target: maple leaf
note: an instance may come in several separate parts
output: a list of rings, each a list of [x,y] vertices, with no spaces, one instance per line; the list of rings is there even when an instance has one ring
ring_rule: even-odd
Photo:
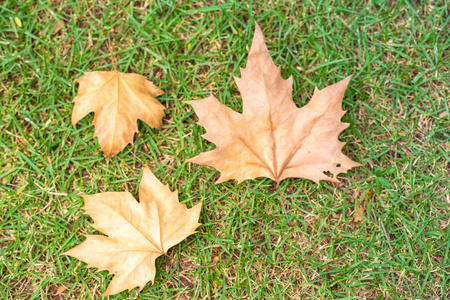
[[[155,262],[156,258],[162,255],[166,255],[167,250],[195,232],[196,228],[201,225],[198,221],[201,208],[201,203],[188,210],[185,205],[178,202],[177,192],[171,192],[169,188],[158,181],[148,168],[145,168],[139,188],[139,204],[129,192],[109,192],[83,196],[85,203],[84,210],[90,215],[94,222],[93,227],[108,236],[94,235],[88,235],[85,242],[62,254],[74,257],[87,263],[89,267],[96,267],[99,271],[108,270],[115,275],[107,289],[103,295],[110,295],[139,286],[141,290],[150,281],[154,281],[156,271]]]
[[[92,111],[96,114],[92,123],[95,125],[95,133],[94,137],[97,136],[102,150],[106,157],[114,156],[118,153],[129,143],[133,143],[133,135],[138,132],[137,123],[138,118],[153,128],[162,129],[162,119],[164,115],[164,106],[154,98],[164,93],[152,83],[143,76],[137,74],[127,73],[121,73],[117,71],[97,71],[95,72],[88,72],[82,77],[76,80],[80,84],[78,94],[74,99],[75,104],[72,116],[72,123],[74,125]]]
[[[292,76],[285,80],[281,77],[280,68],[275,66],[264,42],[261,30],[257,24],[246,68],[241,70],[242,77],[235,80],[243,98],[243,113],[241,114],[220,103],[213,95],[205,99],[186,102],[192,105],[199,119],[198,123],[208,131],[202,136],[216,145],[216,149],[201,154],[189,160],[191,162],[216,168],[222,174],[216,183],[234,179],[239,182],[260,177],[267,177],[276,181],[278,189],[280,181],[289,177],[299,177],[312,180],[317,183],[321,180],[339,182],[336,175],[359,165],[340,152],[345,144],[339,141],[338,136],[349,124],[339,121],[345,112],[341,109],[343,96],[350,79],[349,77],[322,90],[315,89],[313,97],[307,105],[298,109],[292,99]]]

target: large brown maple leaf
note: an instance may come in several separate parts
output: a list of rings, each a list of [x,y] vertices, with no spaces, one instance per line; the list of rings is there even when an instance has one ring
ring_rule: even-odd
[[[75,105],[73,110],[72,119],[73,126],[91,112],[95,112],[93,123],[95,127],[95,136],[98,137],[101,148],[107,158],[117,154],[129,143],[133,143],[133,136],[138,131],[137,124],[138,118],[153,128],[161,129],[162,125],[162,119],[164,115],[164,106],[154,98],[164,93],[152,83],[143,76],[137,74],[127,73],[121,73],[117,71],[97,71],[95,72],[88,72],[82,77],[76,80],[80,84],[78,94],[74,99]]]
[[[189,210],[178,201],[177,192],[171,192],[168,187],[159,182],[149,169],[145,168],[139,188],[139,204],[129,192],[109,192],[83,196],[85,203],[84,210],[90,215],[94,222],[92,226],[108,236],[94,235],[88,235],[84,242],[63,254],[72,256],[87,263],[89,267],[97,267],[99,271],[108,270],[115,275],[107,289],[103,295],[110,295],[118,293],[126,289],[131,289],[138,286],[142,289],[149,281],[154,281],[156,271],[155,262],[156,258],[162,255],[166,255],[168,249],[177,244],[193,233],[199,225],[198,221],[201,208],[201,202]]]
[[[345,112],[341,109],[343,96],[350,79],[349,77],[322,90],[316,88],[310,103],[298,109],[292,99],[292,76],[285,80],[281,77],[280,68],[275,66],[266,47],[260,27],[256,25],[255,33],[246,68],[241,70],[242,78],[234,77],[243,98],[243,113],[241,114],[220,103],[213,95],[205,99],[186,102],[191,104],[199,118],[198,124],[204,127],[207,132],[203,137],[216,145],[216,149],[201,154],[188,161],[215,168],[222,173],[217,183],[235,178],[238,182],[259,177],[267,177],[276,181],[278,186],[283,179],[290,177],[298,177],[310,179],[317,183],[321,180],[338,182],[336,175],[359,165],[340,152],[345,144],[339,141],[338,136],[349,124],[339,121]]]

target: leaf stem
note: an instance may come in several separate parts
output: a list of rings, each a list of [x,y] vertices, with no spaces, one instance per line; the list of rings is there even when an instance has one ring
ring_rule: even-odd
[[[287,223],[289,227],[293,227],[296,223],[296,221],[290,221],[287,213],[286,206],[282,193],[280,187],[278,179],[276,182],[277,183],[277,187],[284,212],[287,222]]]
[[[216,266],[218,263],[218,261],[217,260],[214,264],[205,266],[197,265],[185,262],[179,260],[174,257],[170,256],[166,253],[163,253],[163,255],[169,258],[187,266],[198,268],[208,268]]]

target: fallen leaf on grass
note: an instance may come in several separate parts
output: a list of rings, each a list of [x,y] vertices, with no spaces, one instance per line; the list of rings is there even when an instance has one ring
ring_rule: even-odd
[[[375,194],[372,192],[368,192],[364,198],[361,203],[357,204],[356,209],[353,214],[353,218],[351,222],[352,223],[355,225],[356,225],[364,221],[366,215],[367,201]]]
[[[102,150],[107,158],[120,152],[128,143],[133,143],[133,135],[138,132],[137,123],[137,119],[141,120],[153,128],[161,129],[162,125],[162,119],[164,115],[164,106],[154,98],[164,93],[142,75],[127,73],[121,73],[117,71],[98,71],[96,72],[88,72],[82,77],[76,80],[80,84],[78,94],[74,99],[75,105],[72,116],[72,123],[74,125],[92,111],[95,115],[93,122],[95,128],[95,136],[97,136]]]
[[[402,148],[404,152],[407,157],[411,156],[412,155],[411,151],[407,148],[406,147]]]
[[[354,213],[354,217],[352,221],[352,222],[356,223],[360,223],[361,222],[365,219],[366,211],[366,204],[364,199],[363,202],[359,204],[356,208],[355,212]]]
[[[177,244],[193,233],[199,225],[198,221],[201,208],[201,202],[189,210],[178,201],[177,191],[171,192],[168,187],[159,182],[149,169],[145,168],[139,188],[139,204],[129,192],[110,192],[83,196],[85,203],[85,212],[90,215],[94,222],[91,226],[108,236],[94,235],[88,235],[86,240],[81,244],[63,254],[72,256],[87,263],[89,267],[97,267],[99,271],[108,270],[115,275],[107,289],[103,295],[110,295],[139,286],[141,290],[150,281],[154,281],[156,271],[155,262],[156,258],[162,255],[166,255],[168,249]]]
[[[321,180],[339,182],[337,175],[359,165],[340,152],[345,144],[339,141],[338,136],[349,124],[340,121],[345,112],[342,108],[342,100],[349,81],[349,77],[320,91],[316,88],[310,102],[301,108],[297,108],[292,98],[292,77],[285,80],[281,77],[280,68],[275,66],[266,46],[260,29],[257,24],[246,68],[241,70],[242,77],[235,80],[243,98],[243,114],[238,113],[221,103],[212,95],[205,99],[187,102],[193,107],[199,119],[198,123],[208,131],[202,136],[216,145],[216,149],[201,154],[189,160],[191,162],[216,168],[222,174],[216,183],[236,179],[239,183],[245,180],[260,177],[268,177],[275,181],[278,187],[282,180],[289,177],[307,178],[317,183]]]
[[[121,26],[115,26],[117,27],[110,28],[109,33],[115,34],[113,33],[119,33],[121,28]]]
[[[52,295],[56,296],[62,294],[66,289],[67,291],[68,287],[63,285],[60,285],[57,289],[55,293]]]
[[[52,23],[51,27],[55,27],[54,28],[52,32],[52,35],[54,35],[59,32],[62,28],[65,28],[65,22],[61,19],[57,20],[56,20]]]
[[[260,28],[256,25],[255,35],[248,59],[247,68],[241,70],[242,78],[235,78],[243,99],[243,114],[237,113],[221,103],[213,96],[200,100],[186,102],[191,104],[199,118],[198,123],[208,131],[203,137],[217,146],[214,150],[199,155],[189,160],[198,164],[212,166],[222,173],[217,183],[236,178],[237,182],[258,177],[268,177],[278,182],[289,177],[298,177],[310,179],[317,183],[321,180],[338,182],[336,175],[360,165],[342,154],[341,150],[345,143],[339,141],[338,136],[350,124],[339,121],[345,112],[341,109],[343,96],[350,79],[349,77],[322,90],[316,89],[310,102],[302,108],[298,109],[292,99],[292,77],[286,80],[281,77],[280,68],[275,66],[264,42]]]

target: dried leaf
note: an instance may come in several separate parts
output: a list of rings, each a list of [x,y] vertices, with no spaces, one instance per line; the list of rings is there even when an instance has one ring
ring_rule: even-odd
[[[118,26],[110,28],[109,32],[113,34],[115,33],[119,33],[121,28],[121,26]]]
[[[95,136],[97,136],[102,150],[107,158],[120,152],[128,143],[133,143],[133,136],[138,131],[137,124],[138,118],[153,128],[161,129],[162,125],[162,118],[164,115],[164,106],[154,98],[164,93],[152,83],[140,75],[130,73],[126,74],[115,71],[99,71],[97,72],[88,72],[82,77],[76,80],[80,84],[78,95],[74,98],[75,105],[72,116],[72,123],[75,124],[91,112],[96,113],[93,122],[95,129]]]
[[[52,24],[51,26],[53,27],[54,25],[54,28],[52,32],[52,35],[54,35],[59,32],[62,28],[65,28],[65,22],[61,19],[57,20],[55,20]]]
[[[66,289],[67,291],[68,287],[63,285],[60,285],[57,289],[55,293],[52,295],[56,296],[62,294]]]
[[[363,200],[363,202],[359,204],[356,208],[355,212],[354,213],[354,217],[352,221],[355,223],[363,222],[366,214],[365,204],[365,200]]]
[[[355,225],[360,223],[360,222],[364,221],[366,214],[367,202],[374,194],[373,192],[369,191],[365,196],[361,203],[358,204],[354,213],[353,214],[354,217],[353,218],[351,222]]]
[[[310,179],[317,183],[321,180],[338,182],[337,175],[359,165],[340,152],[345,143],[339,141],[338,136],[349,124],[339,121],[345,112],[341,109],[343,96],[350,79],[349,77],[322,90],[316,89],[310,102],[302,108],[298,109],[292,99],[292,77],[285,80],[281,77],[280,68],[275,66],[264,42],[260,28],[257,24],[246,68],[241,70],[242,78],[234,78],[243,97],[243,114],[237,113],[221,103],[213,96],[198,101],[189,101],[199,118],[198,123],[208,131],[203,137],[217,146],[214,150],[198,155],[188,161],[216,168],[222,174],[216,183],[234,179],[240,182],[258,177],[267,177],[279,182],[288,177],[297,177]]]
[[[86,240],[81,244],[63,254],[72,256],[87,263],[89,267],[97,267],[99,271],[108,270],[115,275],[104,295],[110,295],[139,286],[141,290],[150,281],[154,281],[156,271],[155,262],[156,258],[165,254],[169,248],[177,244],[193,233],[199,225],[198,221],[201,208],[201,203],[190,209],[178,202],[177,192],[171,192],[168,187],[159,182],[149,169],[145,168],[139,188],[139,204],[129,192],[110,192],[83,196],[85,203],[85,210],[94,220],[92,226],[107,236],[95,235],[88,235]]]
[[[412,154],[410,150],[408,148],[404,147],[402,148],[406,156],[411,156]]]

